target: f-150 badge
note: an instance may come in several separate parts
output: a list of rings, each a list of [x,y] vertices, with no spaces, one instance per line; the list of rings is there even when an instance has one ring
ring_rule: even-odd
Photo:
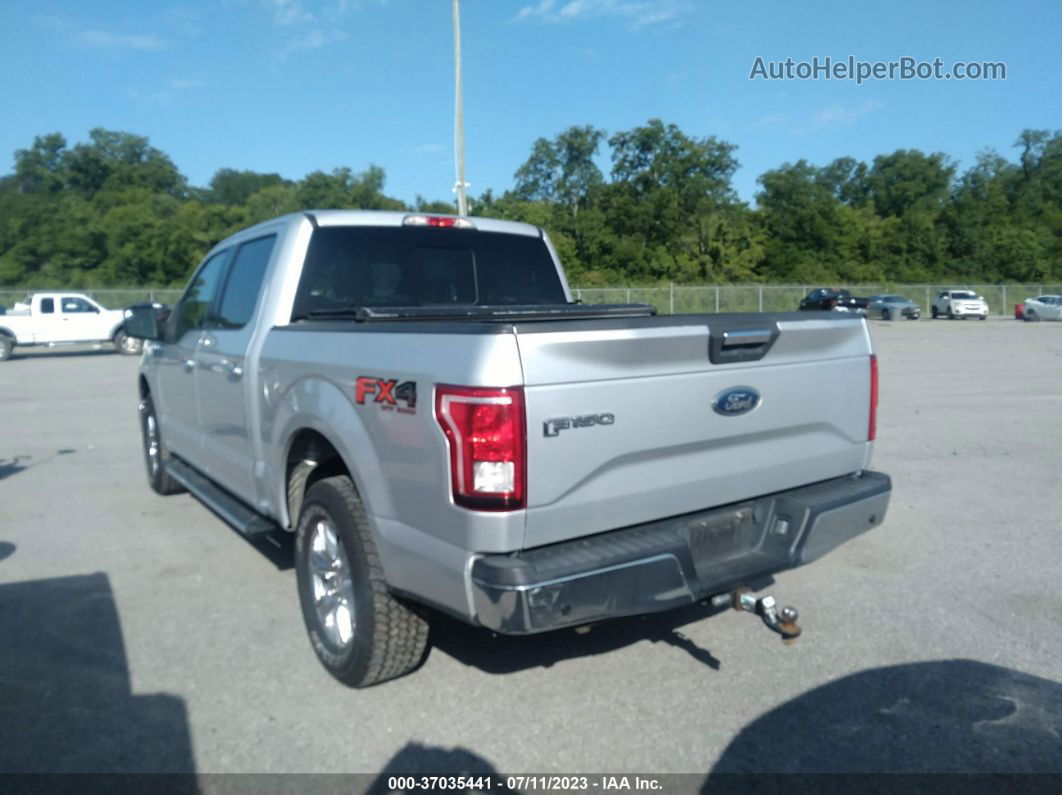
[[[417,400],[416,391],[416,382],[408,381],[400,383],[395,379],[387,379],[365,376],[360,376],[356,379],[355,392],[356,404],[363,405],[371,398],[371,403],[378,406],[383,410],[387,410],[410,414],[415,413]]]
[[[556,437],[562,430],[591,427],[597,425],[613,425],[616,419],[612,413],[602,413],[550,419],[543,422],[544,436],[549,437]]]

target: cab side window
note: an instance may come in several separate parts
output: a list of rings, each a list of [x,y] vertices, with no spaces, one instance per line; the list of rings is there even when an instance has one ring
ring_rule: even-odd
[[[84,299],[76,297],[64,297],[61,302],[62,310],[63,314],[80,313],[89,313],[95,311],[94,307]]]
[[[224,273],[230,252],[226,250],[215,255],[204,263],[195,276],[174,310],[175,322],[174,340],[178,340],[189,331],[205,328],[210,307]]]
[[[275,234],[242,244],[239,248],[229,272],[218,308],[215,326],[220,329],[239,329],[244,327],[253,316],[263,284],[266,270],[276,239]]]
[[[40,300],[39,310],[41,314],[54,314],[54,298],[44,298]]]

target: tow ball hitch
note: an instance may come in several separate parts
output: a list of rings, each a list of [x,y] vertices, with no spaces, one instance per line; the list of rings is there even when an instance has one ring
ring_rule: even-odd
[[[716,607],[732,606],[735,610],[752,613],[759,616],[767,627],[781,636],[784,643],[790,645],[794,643],[802,631],[796,622],[799,616],[797,609],[789,606],[779,608],[773,596],[769,595],[757,598],[748,587],[741,587],[730,593],[717,595],[711,599],[711,604]]]

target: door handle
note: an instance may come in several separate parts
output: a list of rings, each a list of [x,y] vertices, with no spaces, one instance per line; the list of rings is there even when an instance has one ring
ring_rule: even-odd
[[[221,364],[221,369],[225,374],[234,379],[239,379],[243,374],[243,369],[238,365],[228,360],[223,360]]]

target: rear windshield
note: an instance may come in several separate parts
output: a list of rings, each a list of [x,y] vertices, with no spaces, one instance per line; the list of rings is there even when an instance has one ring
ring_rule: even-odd
[[[566,299],[560,279],[544,241],[539,237],[442,228],[378,227],[321,227],[313,232],[293,311],[293,318],[307,317],[313,313],[357,307],[564,304]]]
[[[967,292],[951,292],[951,298],[968,299],[977,299],[977,294],[973,292]]]

